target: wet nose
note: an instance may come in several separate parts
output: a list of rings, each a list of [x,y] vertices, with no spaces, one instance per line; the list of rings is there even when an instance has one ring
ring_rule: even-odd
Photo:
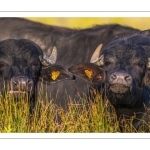
[[[13,89],[15,90],[26,91],[30,91],[33,87],[33,80],[32,80],[25,76],[16,76],[18,77],[14,77],[12,80]]]
[[[132,79],[131,75],[124,71],[119,71],[112,73],[110,76],[109,83],[112,84],[118,84],[127,85],[127,86],[132,84]]]

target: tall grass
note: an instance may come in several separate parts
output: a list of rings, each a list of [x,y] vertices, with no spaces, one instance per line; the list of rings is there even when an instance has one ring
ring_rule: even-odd
[[[101,132],[105,133],[110,132],[120,132],[119,123],[118,123],[114,108],[111,105],[107,99],[103,102],[101,95],[97,93],[94,100],[86,100],[81,97],[79,101],[75,103],[72,99],[69,100],[67,105],[69,109],[65,110],[61,107],[56,105],[53,101],[48,99],[44,102],[40,97],[37,101],[34,112],[33,114],[30,114],[29,109],[30,109],[30,105],[27,98],[21,98],[16,101],[13,96],[0,96],[0,132],[7,133],[11,132],[20,133],[42,133],[49,132],[58,133],[62,132],[67,133],[65,132],[77,133],[75,132],[82,133],[89,133],[94,132],[98,133]],[[83,28],[91,26],[95,24],[101,24],[118,23],[135,27],[141,29],[145,29],[149,28],[150,18],[117,18],[119,17],[111,18],[109,17],[107,18],[60,18],[50,17],[52,18],[27,18],[29,19],[42,22],[48,24],[65,26],[70,27],[79,27]],[[142,132],[146,132],[142,128],[138,131],[136,131],[132,125],[133,118],[127,120],[121,120],[122,124],[123,132]],[[145,21],[144,26],[140,23]],[[147,124],[148,127],[150,124],[143,122],[143,124]]]
[[[58,106],[51,100],[47,100],[45,101],[38,99],[32,115],[29,110],[30,105],[27,99],[21,98],[16,101],[13,96],[0,96],[0,132],[3,133],[106,133],[111,132],[113,133],[120,132],[119,123],[118,123],[114,108],[110,104],[108,100],[103,101],[100,94],[96,94],[95,100],[88,100],[80,98],[80,101],[75,103],[70,99],[68,102],[68,109],[64,110],[62,107]],[[138,132],[132,126],[132,118],[131,121],[127,124],[124,122],[123,132]],[[144,132],[144,130],[140,130],[140,132]]]

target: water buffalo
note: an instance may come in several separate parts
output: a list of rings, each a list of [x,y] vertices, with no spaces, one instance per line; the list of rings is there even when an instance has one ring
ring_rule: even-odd
[[[137,32],[140,30],[116,24],[104,25],[97,25],[90,28],[82,29],[73,29],[62,27],[47,25],[41,23],[30,21],[26,19],[20,18],[0,18],[0,41],[9,38],[24,38],[29,39],[33,41],[38,44],[46,55],[49,57],[54,46],[56,46],[58,51],[58,58],[55,64],[59,64],[68,68],[72,65],[79,63],[85,62],[89,62],[90,58],[97,46],[101,43],[103,43],[103,48],[105,48],[107,44],[113,40],[117,39],[119,37],[123,37]],[[77,100],[79,96],[86,98],[87,91],[89,84],[83,80],[77,77],[76,81],[69,81],[64,80],[63,82],[59,82],[55,84],[48,86],[47,89],[43,88],[43,96],[45,96],[47,91],[49,91],[49,99],[53,99],[62,106],[68,98],[76,99]]]
[[[133,127],[137,130],[141,130],[143,124],[148,124],[144,126],[145,131],[149,131],[150,127],[149,124],[150,120],[150,116],[148,111],[150,106],[150,46],[150,30],[146,30],[124,38],[120,38],[111,42],[105,49],[101,50],[101,45],[96,49],[89,63],[82,63],[71,66],[68,70],[73,73],[80,76],[87,81],[94,84],[98,84],[98,87],[105,87],[103,93],[114,107],[116,111],[117,116],[120,121],[120,127],[123,119],[133,119]]]
[[[74,79],[73,75],[64,68],[58,65],[54,65],[56,61],[57,54],[57,50],[55,46],[50,56],[50,57],[43,55],[43,52],[39,46],[35,43],[27,39],[6,39],[8,40],[1,41],[0,44],[0,91],[3,96],[4,96],[4,94],[12,95],[16,98],[15,99],[19,98],[19,96],[23,96],[28,95],[30,100],[31,106],[34,106],[35,102],[36,91],[36,87],[38,83],[38,81],[40,81],[47,84],[54,83],[61,80],[66,79]]]

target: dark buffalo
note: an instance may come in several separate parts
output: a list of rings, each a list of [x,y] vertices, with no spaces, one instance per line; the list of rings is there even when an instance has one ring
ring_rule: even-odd
[[[140,130],[142,124],[145,122],[149,125],[149,115],[148,110],[150,106],[150,30],[146,30],[148,31],[143,31],[138,33],[131,36],[127,36],[126,38],[120,38],[111,42],[106,48],[102,50],[98,47],[92,57],[90,63],[81,63],[73,66],[69,68],[69,71],[73,73],[78,75],[88,81],[95,84],[97,83],[99,87],[105,87],[103,95],[105,95],[110,102],[115,108],[118,119],[120,120],[132,118],[133,120],[133,125],[135,129]],[[145,131],[150,131],[149,126],[145,126]],[[121,126],[121,120],[120,123]]]
[[[6,94],[10,95],[10,94],[14,96],[16,100],[19,96],[22,96],[29,95],[30,103],[31,101],[31,106],[34,106],[36,93],[35,94],[37,83],[38,85],[38,81],[41,81],[47,84],[53,83],[64,79],[73,79],[73,75],[67,71],[68,70],[58,65],[54,65],[56,61],[57,51],[58,50],[54,47],[50,57],[43,55],[43,53],[40,47],[35,43],[29,40],[25,39],[6,39],[8,40],[1,41],[0,44],[0,91],[2,95]]]
[[[62,27],[46,25],[21,18],[0,18],[0,41],[9,38],[26,38],[31,40],[38,44],[46,55],[49,56],[54,46],[56,46],[58,51],[58,58],[56,62],[58,64],[68,67],[75,64],[85,62],[89,62],[91,56],[98,45],[102,43],[104,49],[107,44],[113,40],[117,39],[119,37],[124,37],[125,35],[129,35],[137,32],[140,30],[116,24],[106,25],[97,25],[93,27],[84,29],[73,29]],[[48,86],[47,89],[43,88],[43,96],[47,94],[44,93],[48,91],[52,94],[49,94],[49,99],[54,99],[63,105],[65,101],[69,98],[69,96],[73,99],[77,99],[81,96],[82,97],[87,94],[87,89],[89,85],[83,80],[77,77],[77,80],[72,82],[73,81],[65,81],[57,83],[53,85]]]

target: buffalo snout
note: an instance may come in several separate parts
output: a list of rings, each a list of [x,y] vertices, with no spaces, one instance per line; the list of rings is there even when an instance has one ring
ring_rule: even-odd
[[[15,91],[26,91],[27,92],[32,90],[34,85],[33,82],[33,80],[28,78],[29,77],[23,76],[16,76],[18,77],[13,77],[11,81],[12,81],[11,85],[12,83],[11,87],[12,85],[12,90]]]
[[[110,88],[114,93],[124,93],[128,91],[132,85],[133,79],[132,81],[132,76],[125,71],[121,70],[119,71],[117,71],[111,74],[109,78],[109,82]]]

